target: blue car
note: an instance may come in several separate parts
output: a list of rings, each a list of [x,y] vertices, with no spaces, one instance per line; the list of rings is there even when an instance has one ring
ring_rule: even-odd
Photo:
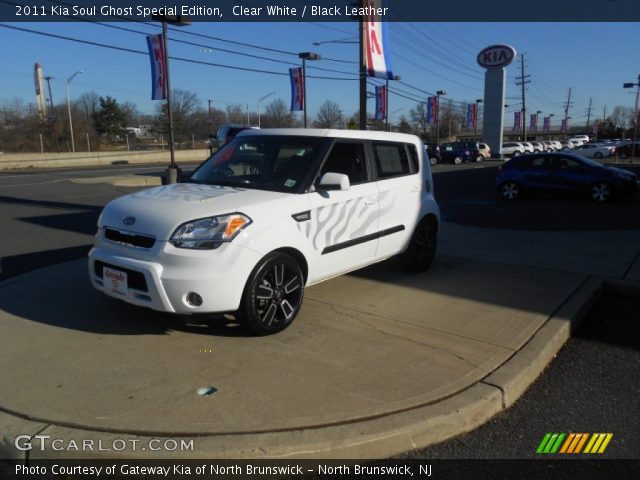
[[[568,153],[541,153],[524,156],[519,156],[509,160],[499,168],[496,184],[502,197],[507,200],[515,200],[525,193],[532,192],[566,194],[588,195],[593,201],[600,203],[605,202],[615,195],[631,194],[638,191],[639,183],[637,175],[630,171],[602,164],[594,160]]]

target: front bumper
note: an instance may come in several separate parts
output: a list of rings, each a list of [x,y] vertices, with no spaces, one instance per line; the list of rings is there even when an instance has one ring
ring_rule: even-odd
[[[200,313],[219,313],[238,310],[246,282],[251,272],[261,257],[257,252],[231,243],[225,243],[215,250],[189,250],[176,248],[167,242],[160,242],[152,250],[144,251],[101,241],[89,252],[89,275],[92,285],[98,290],[110,296],[135,305],[147,307],[160,311],[183,314]],[[127,274],[127,286],[125,294],[105,287],[103,272],[104,266]],[[187,296],[191,291],[202,297],[202,304],[198,306],[187,303]]]

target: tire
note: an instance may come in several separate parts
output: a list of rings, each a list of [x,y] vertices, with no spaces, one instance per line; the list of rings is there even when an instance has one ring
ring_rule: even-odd
[[[589,191],[589,195],[592,200],[597,203],[603,203],[607,201],[611,198],[612,192],[611,186],[606,182],[596,182],[590,186]]]
[[[435,220],[425,217],[417,225],[413,233],[406,251],[402,254],[401,259],[405,269],[411,272],[417,273],[426,271],[430,266],[435,256],[437,248],[437,224]]]
[[[519,151],[515,151],[512,153],[512,157],[515,157],[521,154],[520,153]]]
[[[521,193],[521,189],[518,183],[514,181],[507,181],[500,185],[500,193],[503,199],[511,201],[515,200],[520,197]]]
[[[625,159],[627,158],[627,154],[624,152],[620,154],[619,157],[621,159]]]
[[[463,158],[460,156],[456,156],[453,161],[454,164],[459,165],[463,163]]]
[[[477,163],[478,161],[478,163],[483,161],[484,160],[484,156],[482,155],[478,155],[475,160]]]
[[[429,161],[431,166],[434,166],[438,164],[438,157],[429,157]]]
[[[603,158],[603,154],[600,152],[595,152],[594,154],[594,158],[598,159],[602,159]]]
[[[304,293],[304,278],[299,264],[292,256],[282,252],[273,252],[262,259],[252,272],[246,284],[240,308],[237,313],[238,320],[243,329],[249,333],[260,335],[267,335],[276,333],[285,329],[291,324],[299,312],[302,304]]]

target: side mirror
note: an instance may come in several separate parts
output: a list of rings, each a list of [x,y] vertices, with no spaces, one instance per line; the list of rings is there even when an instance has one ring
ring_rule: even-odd
[[[344,174],[331,172],[326,172],[321,178],[317,186],[317,189],[322,191],[335,190],[349,190],[350,186],[350,182],[348,176]]]

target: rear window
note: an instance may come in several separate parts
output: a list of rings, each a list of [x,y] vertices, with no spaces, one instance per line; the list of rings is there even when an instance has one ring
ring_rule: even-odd
[[[411,174],[410,161],[404,144],[386,143],[377,143],[375,141],[372,145],[374,153],[374,157],[378,176],[380,179]]]

